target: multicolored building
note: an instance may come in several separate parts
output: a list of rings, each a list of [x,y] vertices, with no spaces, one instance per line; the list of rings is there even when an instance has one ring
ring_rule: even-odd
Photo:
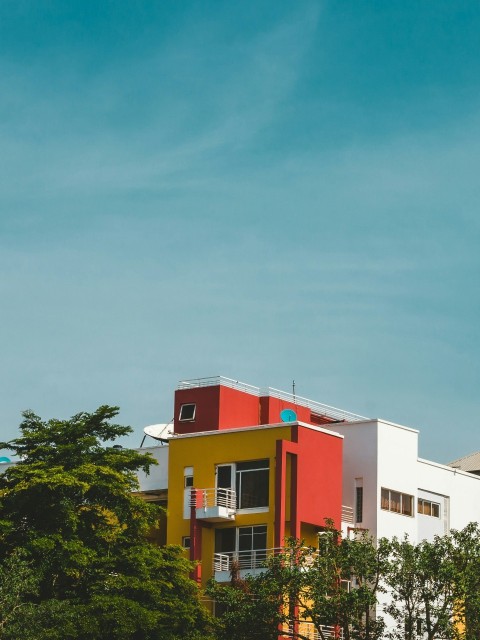
[[[233,565],[240,570],[240,575],[261,571],[266,558],[284,545],[285,539],[292,536],[315,546],[326,519],[330,520],[347,535],[358,529],[368,530],[374,538],[408,535],[412,543],[448,533],[451,528],[460,529],[473,521],[480,522],[480,475],[463,470],[458,464],[446,465],[422,459],[418,455],[419,431],[384,420],[367,418],[271,388],[260,388],[222,377],[182,381],[175,392],[174,417],[170,436],[163,445],[149,448],[159,463],[150,476],[140,475],[142,495],[166,506],[166,519],[159,541],[184,546],[191,559],[197,562],[194,577],[203,586],[212,576],[219,581],[229,581]]]
[[[352,509],[342,509],[342,472],[343,436],[331,429],[335,424],[362,419],[353,414],[269,388],[262,389],[221,377],[180,382],[175,393],[173,435],[163,448],[165,460],[159,462],[164,469],[168,459],[167,544],[182,544],[197,563],[195,579],[204,584],[212,575],[219,580],[228,580],[233,560],[237,562],[241,573],[251,573],[261,568],[267,555],[282,547],[286,538],[292,536],[314,544],[327,519],[339,527],[346,522],[353,525]]]

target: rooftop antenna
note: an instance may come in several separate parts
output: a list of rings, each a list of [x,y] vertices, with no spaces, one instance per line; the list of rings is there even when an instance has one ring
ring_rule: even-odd
[[[295,380],[293,380],[292,383],[292,392],[294,404],[296,404],[295,387]]]

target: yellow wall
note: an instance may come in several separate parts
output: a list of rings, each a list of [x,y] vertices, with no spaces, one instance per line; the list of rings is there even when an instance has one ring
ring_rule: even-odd
[[[190,437],[181,437],[170,440],[169,447],[168,512],[167,544],[181,544],[183,536],[190,536],[190,520],[183,519],[184,491],[184,467],[193,467],[194,487],[200,489],[215,488],[215,469],[217,464],[230,463],[268,458],[270,462],[269,487],[269,508],[267,512],[256,513],[248,512],[237,514],[235,520],[222,523],[213,523],[203,528],[202,547],[202,583],[211,577],[214,551],[215,529],[262,524],[267,524],[267,548],[272,548],[274,544],[275,467],[276,440],[291,440],[291,426],[280,426],[257,429],[252,428],[237,432],[225,431],[207,435],[197,435]]]

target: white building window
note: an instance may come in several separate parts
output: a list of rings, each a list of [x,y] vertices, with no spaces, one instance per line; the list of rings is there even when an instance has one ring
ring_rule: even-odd
[[[437,518],[440,518],[440,504],[432,501],[420,498],[418,500],[418,513],[421,514]]]
[[[401,493],[401,492],[381,487],[381,509],[404,515],[413,517],[413,496],[408,494]]]

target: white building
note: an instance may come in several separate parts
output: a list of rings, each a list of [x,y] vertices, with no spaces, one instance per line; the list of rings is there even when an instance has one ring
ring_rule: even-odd
[[[452,467],[418,458],[418,431],[382,420],[364,421],[332,425],[344,438],[343,473],[343,504],[353,507],[353,526],[367,529],[376,538],[408,535],[411,542],[418,542],[423,539],[432,539],[435,534],[442,535],[453,529],[461,529],[473,521],[480,521],[480,477]]]

